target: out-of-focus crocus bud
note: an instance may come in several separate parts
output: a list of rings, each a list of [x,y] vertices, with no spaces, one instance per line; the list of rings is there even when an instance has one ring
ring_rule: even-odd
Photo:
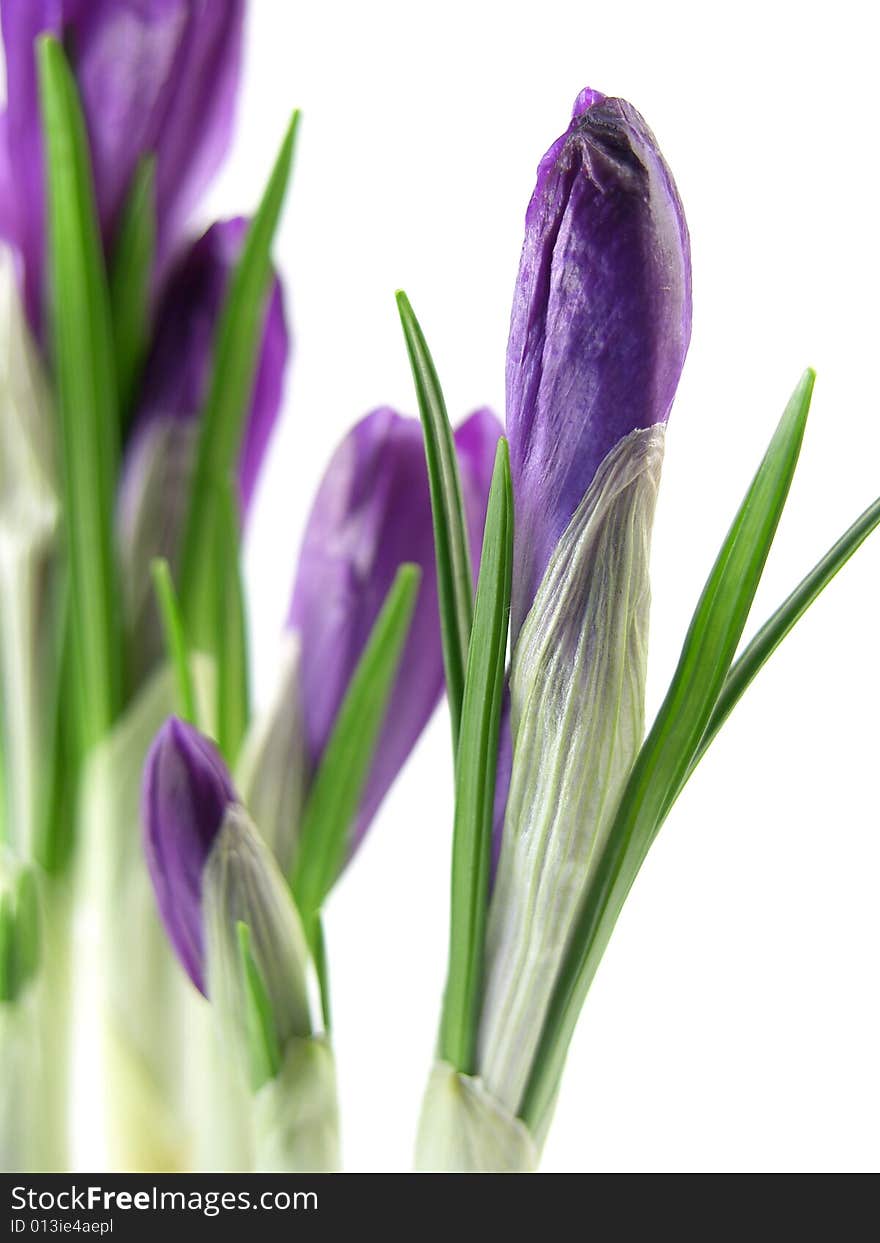
[[[208,994],[227,1030],[236,1032],[235,1046],[248,1051],[247,1066],[254,1090],[278,1074],[288,1041],[312,1036],[306,978],[309,955],[300,920],[287,885],[266,843],[241,804],[228,808],[204,871],[204,907]]]
[[[351,851],[360,843],[377,809],[431,715],[443,690],[443,670],[430,497],[420,422],[381,407],[361,420],[338,447],[321,482],[305,531],[289,617],[289,627],[300,643],[299,685],[309,769],[312,774],[320,760],[353,673],[397,571],[404,562],[422,567],[420,588],[402,660],[351,837]],[[494,455],[501,426],[488,410],[479,410],[460,425],[455,434],[465,507],[474,562],[478,564]]]
[[[188,215],[224,155],[230,138],[240,65],[244,0],[155,0],[147,5],[140,0],[1,0],[0,9],[7,70],[7,104],[0,129],[0,228],[22,257],[27,314],[38,334],[42,326],[45,254],[45,212],[42,141],[33,41],[42,33],[55,34],[68,51],[82,100],[90,142],[96,198],[105,244],[109,250],[138,159],[147,154],[155,155],[158,256],[161,262],[174,249]]]
[[[308,772],[302,707],[299,690],[300,672],[300,648],[297,634],[286,633],[283,638],[279,675],[271,701],[263,712],[255,718],[246,736],[237,767],[237,775],[245,802],[284,875],[289,876],[293,865],[299,826],[307,792]]]
[[[571,924],[642,738],[649,593],[649,544],[667,420],[689,342],[691,319],[690,257],[687,227],[673,179],[644,120],[628,103],[587,90],[578,97],[570,127],[543,158],[526,219],[526,235],[514,301],[507,364],[508,426],[516,519],[510,686],[511,775],[497,875],[491,901],[477,1069],[493,1097],[516,1117]]]
[[[193,728],[172,716],[161,729],[152,746],[146,762],[143,797],[144,848],[159,910],[169,937],[183,965],[196,987],[206,994],[203,886],[205,867],[229,809],[238,803],[232,780],[216,748]]]
[[[119,498],[119,541],[128,620],[133,636],[131,650],[137,654],[139,676],[151,669],[164,650],[150,582],[149,564],[160,555],[176,566],[183,523],[186,517],[200,411],[208,388],[214,336],[231,273],[240,253],[248,223],[243,217],[215,223],[183,256],[171,274],[156,316],[156,333],[141,383],[141,398],[123,468]],[[268,295],[260,350],[239,461],[239,495],[244,514],[253,496],[262,462],[280,408],[289,341],[282,289],[276,277]]]
[[[301,923],[288,886],[273,855],[236,794],[230,776],[214,746],[191,727],[172,717],[161,729],[150,752],[145,770],[143,808],[146,856],[163,922],[183,965],[214,1010],[222,1042],[248,1082],[254,1099],[253,1138],[256,1167],[265,1170],[316,1170],[337,1168],[338,1130],[332,1053],[312,1023],[308,992],[311,962]]]

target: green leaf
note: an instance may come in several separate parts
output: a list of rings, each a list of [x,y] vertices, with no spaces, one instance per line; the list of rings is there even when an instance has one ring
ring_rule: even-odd
[[[197,724],[195,697],[183,624],[168,562],[163,558],[156,558],[151,563],[151,572],[169,660],[174,671],[178,700],[178,710],[182,718],[193,725]]]
[[[246,1011],[246,1026],[252,1090],[256,1092],[267,1082],[275,1077],[281,1068],[282,1058],[269,997],[258,967],[251,951],[250,929],[246,923],[238,920],[237,927],[238,945],[241,963]]]
[[[405,293],[398,290],[396,297],[414,381],[423,428],[431,498],[443,652],[453,737],[453,750],[457,755],[465,678],[473,612],[473,580],[460,477],[453,436],[435,367],[422,331]]]
[[[228,481],[225,490],[225,502],[218,505],[217,520],[214,532],[214,581],[216,588],[214,631],[220,641],[217,650],[217,699],[218,745],[231,766],[235,766],[247,728],[249,713],[248,649],[246,611],[241,573],[239,522],[234,485]]]
[[[87,136],[75,84],[59,42],[45,35],[38,40],[38,64],[48,183],[48,262],[53,355],[61,435],[64,512],[69,560],[75,694],[68,704],[76,716],[79,746],[84,751],[97,742],[112,724],[120,705],[122,692],[122,635],[112,529],[119,448],[119,424],[108,289],[92,185]]]
[[[731,666],[769,552],[796,467],[814,383],[814,372],[807,371],[797,386],[721,550],[696,608],[673,681],[632,771],[575,924],[566,956],[558,975],[529,1080],[518,1113],[534,1133],[539,1131],[556,1093],[565,1057],[585,996],[632,883],[696,755]]]
[[[11,1003],[18,1000],[24,989],[36,974],[40,960],[40,932],[39,901],[35,876],[30,866],[22,866],[7,888],[0,890],[0,1003]]]
[[[416,565],[403,564],[398,571],[352,677],[315,776],[303,816],[302,829],[291,882],[294,896],[313,953],[316,940],[316,917],[343,864],[349,838],[396,679],[418,592],[421,571]]]
[[[138,162],[124,206],[113,249],[109,275],[116,368],[120,410],[125,423],[130,418],[151,335],[150,310],[151,284],[156,242],[155,177],[155,157],[147,156]]]
[[[40,903],[35,873],[31,867],[26,867],[19,873],[16,889],[16,905],[17,933],[16,956],[19,979],[25,983],[34,977],[40,964],[41,952],[41,936]]]
[[[733,665],[724,684],[688,774],[695,768],[739,700],[765,663],[831,580],[880,523],[880,497],[864,511],[763,625]]]
[[[270,250],[280,215],[291,167],[299,113],[294,113],[261,201],[248,230],[239,259],[232,274],[216,332],[209,391],[201,417],[190,503],[182,540],[181,603],[191,642],[213,653],[219,641],[215,605],[218,594],[217,576],[224,568],[204,551],[212,547],[212,534],[227,503],[226,490],[235,473],[245,421],[253,387],[272,276]]]
[[[325,1034],[329,1035],[332,1029],[331,995],[330,990],[329,967],[323,923],[320,916],[316,916],[314,923],[315,930],[313,955],[319,987],[323,1026]]]
[[[449,964],[441,1022],[440,1058],[464,1073],[473,1074],[486,932],[499,730],[504,688],[511,587],[513,532],[513,502],[507,443],[502,437],[498,444],[488,506],[484,541],[465,680],[456,779]]]
[[[16,942],[16,920],[13,894],[0,892],[0,1004],[16,1002],[18,995],[18,984],[15,958]]]

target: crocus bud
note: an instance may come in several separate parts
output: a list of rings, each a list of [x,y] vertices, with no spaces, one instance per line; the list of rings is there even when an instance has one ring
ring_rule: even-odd
[[[33,41],[42,33],[55,34],[68,49],[84,109],[91,150],[96,198],[105,244],[109,248],[138,159],[149,153],[156,157],[157,240],[160,260],[173,250],[188,215],[224,155],[230,136],[239,74],[244,0],[157,0],[147,5],[138,0],[1,0],[0,9],[7,70],[7,105],[0,131],[0,227],[22,255],[27,311],[37,332],[41,328],[45,248],[45,212],[42,141]]]
[[[310,959],[301,923],[287,884],[271,852],[243,807],[229,806],[204,870],[204,912],[208,994],[234,1053],[241,1057],[255,1092],[280,1072],[289,1042],[309,1038],[312,1032],[306,978]]]
[[[628,103],[588,89],[578,95],[569,129],[553,144],[539,165],[537,184],[527,210],[525,238],[514,298],[507,358],[507,421],[516,512],[512,633],[515,638],[543,578],[552,553],[606,456],[630,432],[666,423],[689,343],[691,326],[691,281],[688,230],[673,178],[643,117]]]
[[[132,437],[124,461],[118,501],[120,554],[126,610],[139,677],[150,670],[164,651],[149,573],[151,559],[162,556],[175,566],[186,514],[198,432],[198,417],[207,394],[214,336],[231,273],[240,253],[248,222],[244,218],[217,222],[186,251],[171,274],[158,308],[155,336],[141,382],[141,396]],[[289,342],[282,288],[276,277],[267,300],[261,344],[239,459],[239,494],[242,512],[246,515],[280,406]]]
[[[422,567],[421,585],[401,665],[350,840],[354,850],[438,702],[444,684],[430,497],[420,422],[381,407],[360,421],[337,449],[321,483],[305,531],[288,623],[300,645],[300,694],[304,718],[307,758],[312,773],[319,763],[353,673],[399,566],[407,561]],[[455,438],[474,563],[478,565],[491,473],[500,426],[491,412],[481,409],[456,430]]]
[[[689,236],[673,179],[644,120],[628,103],[585,90],[577,99],[572,123],[543,159],[526,219],[526,235],[514,301],[507,365],[508,424],[516,520],[510,685],[511,772],[498,867],[489,913],[483,1003],[478,1036],[477,1070],[494,1099],[516,1117],[568,935],[643,735],[649,591],[648,568],[650,536],[662,457],[664,429],[689,342],[691,317]]]
[[[167,933],[191,979],[208,998],[224,1056],[219,1090],[235,1101],[246,1084],[248,1106],[242,1119],[244,1147],[251,1147],[256,1169],[292,1172],[338,1169],[338,1124],[334,1061],[328,1042],[311,1021],[308,984],[313,970],[302,926],[287,883],[271,851],[235,793],[229,775],[214,746],[189,726],[172,717],[161,729],[149,754],[144,781],[143,815],[148,866]]]
[[[237,776],[245,802],[283,873],[290,876],[295,855],[298,832],[307,791],[307,766],[302,706],[299,693],[300,669],[300,650],[296,634],[286,633],[283,637],[279,674],[272,699],[263,711],[254,718],[246,735],[237,767]]]
[[[142,379],[137,424],[140,431],[159,419],[191,421],[199,415],[207,393],[216,329],[233,268],[239,258],[249,223],[244,216],[216,222],[185,252],[170,275],[158,309],[154,339]],[[242,507],[246,511],[251,500],[265,451],[281,404],[282,384],[290,345],[281,283],[275,276],[266,301],[262,335],[239,461],[239,484]]]
[[[172,716],[160,730],[146,759],[143,795],[144,846],[159,910],[169,937],[183,965],[196,987],[206,994],[203,882],[205,867],[230,807],[238,803],[230,775],[215,747],[192,727]]]
[[[252,1036],[247,1027],[249,982],[257,977],[271,1013],[272,1036],[281,1050],[290,1038],[311,1035],[305,980],[309,957],[302,928],[287,885],[272,854],[237,797],[230,775],[215,747],[195,729],[172,716],[160,730],[148,756],[144,779],[143,814],[147,863],[167,933],[192,981],[220,1011],[222,1026],[239,1034],[238,1046],[245,1052]]]

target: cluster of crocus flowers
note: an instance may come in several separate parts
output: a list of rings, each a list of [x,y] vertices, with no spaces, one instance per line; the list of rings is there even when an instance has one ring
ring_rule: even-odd
[[[27,1111],[43,1121],[30,1143],[19,1111],[4,1111],[4,1162],[20,1168],[65,1167],[70,988],[67,984],[74,907],[89,898],[75,879],[79,846],[104,880],[100,974],[112,1054],[110,1108],[135,1147],[149,1128],[134,1102],[163,1094],[163,1069],[174,1065],[173,1043],[158,1036],[175,1025],[166,1003],[176,966],[164,946],[138,844],[127,827],[136,820],[140,770],[148,740],[172,700],[151,584],[150,560],[159,556],[177,567],[188,520],[203,411],[216,370],[216,341],[249,229],[243,218],[219,223],[193,241],[189,218],[229,146],[240,67],[245,5],[241,0],[164,0],[160,3],[3,0],[0,11],[6,59],[6,105],[0,121],[0,236],[3,248],[2,477],[0,481],[4,790],[1,838],[18,865],[32,870],[52,952],[44,956],[33,990],[41,1011],[39,1056],[14,1062],[29,1094]],[[246,512],[279,408],[288,341],[280,284],[261,282],[255,292],[256,341],[231,332],[243,369],[235,510]],[[145,1066],[147,1086],[119,1088]],[[143,1160],[164,1161],[148,1143]],[[131,1164],[124,1139],[119,1163]]]
[[[357,423],[333,454],[307,520],[286,628],[276,691],[245,737],[234,778],[209,740],[190,725],[171,717],[156,737],[144,775],[143,814],[146,853],[160,915],[183,968],[209,1003],[221,1048],[227,1050],[237,1092],[247,1097],[242,1113],[253,1140],[243,1159],[260,1169],[335,1169],[336,1124],[328,978],[320,927],[320,906],[361,841],[381,802],[441,698],[443,671],[430,498],[421,427],[417,421],[380,407]],[[491,464],[501,427],[489,411],[479,410],[461,424],[455,436],[471,542],[480,548]],[[307,1003],[307,981],[318,981],[323,1013],[313,1015]],[[262,1014],[270,1033],[258,1039],[246,1014]],[[246,936],[253,959],[242,965],[240,936]],[[350,720],[356,727],[346,746],[338,745]],[[261,1008],[246,991],[254,988],[269,1004]]]

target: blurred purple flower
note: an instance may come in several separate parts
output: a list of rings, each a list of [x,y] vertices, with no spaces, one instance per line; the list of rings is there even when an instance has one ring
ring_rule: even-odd
[[[207,394],[214,336],[232,270],[239,256],[249,222],[241,217],[216,223],[185,252],[170,276],[159,306],[153,343],[141,382],[141,392],[134,439],[157,419],[192,420],[199,414]],[[290,348],[282,288],[276,276],[268,297],[258,364],[239,459],[239,485],[242,508],[245,513],[252,498],[262,462],[281,404],[284,372]]]
[[[305,530],[288,623],[301,643],[300,683],[309,763],[313,771],[320,760],[354,670],[400,563],[413,561],[423,569],[422,581],[401,667],[352,834],[351,850],[359,844],[374,814],[431,715],[443,691],[443,670],[430,499],[421,425],[382,407],[361,420],[338,447],[321,483]],[[472,554],[477,569],[496,444],[502,429],[496,417],[482,409],[468,418],[455,433]]]
[[[65,44],[81,94],[90,141],[97,204],[106,248],[111,247],[117,221],[139,158],[155,154],[158,260],[163,265],[176,246],[189,213],[222,159],[229,143],[240,67],[244,0],[0,0],[0,12],[7,67],[7,106],[0,125],[0,230],[20,252],[27,312],[38,335],[42,324],[45,223],[41,123],[33,42],[41,33],[52,33]]]
[[[608,452],[629,433],[667,420],[691,335],[691,274],[688,230],[674,180],[645,121],[629,103],[586,89],[577,97],[569,129],[552,145],[538,167],[537,184],[526,213],[526,232],[514,298],[507,358],[507,418],[516,514],[514,577],[511,628],[514,643],[556,545]]]
[[[232,780],[215,746],[189,725],[173,717],[165,723],[152,744],[145,766],[142,815],[146,859],[163,923],[180,960],[196,987],[205,994],[204,937],[202,906],[202,878],[205,865],[230,805],[238,803]]]
[[[161,556],[177,569],[183,526],[186,518],[198,433],[197,419],[207,394],[214,337],[226,289],[246,232],[247,220],[236,219],[215,224],[182,256],[170,276],[160,303],[152,347],[142,376],[133,432],[127,445],[120,478],[117,512],[118,539],[132,655],[130,671],[137,686],[153,669],[166,649],[150,583],[149,562]],[[266,449],[280,408],[289,343],[282,288],[276,277],[268,295],[260,353],[240,450],[238,475],[241,512],[246,518]]]

